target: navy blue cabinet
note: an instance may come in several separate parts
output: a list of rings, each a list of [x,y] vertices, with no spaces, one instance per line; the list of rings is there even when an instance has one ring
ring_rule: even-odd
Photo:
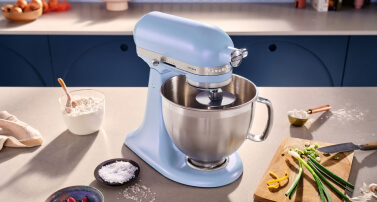
[[[149,67],[142,59],[137,56],[136,49],[132,36],[49,36],[51,49],[52,63],[54,74],[54,80],[59,77],[63,78],[68,85],[73,86],[147,86],[149,74]]]
[[[243,60],[241,66],[234,69],[234,73],[239,74],[249,79],[259,86],[341,86],[342,76],[346,54],[348,36],[271,36],[267,37],[251,36],[235,36],[231,38],[237,48],[247,48],[249,53],[248,57]]]
[[[63,78],[69,86],[148,86],[149,67],[136,53],[136,48],[132,36],[47,36],[1,35],[0,40],[0,86],[57,86],[57,77]],[[240,67],[234,68],[234,72],[251,80],[259,86],[377,86],[377,79],[373,78],[377,70],[377,52],[372,48],[377,46],[377,36],[232,36],[236,48],[248,48],[249,56],[243,60]]]
[[[1,60],[0,67],[0,86],[51,86],[53,82],[52,79],[52,75],[50,55],[47,36],[28,36],[4,35],[0,37],[0,56]]]
[[[377,36],[351,36],[349,44],[348,55],[346,62],[346,66],[344,74],[344,79],[343,86],[377,86],[377,81],[376,77],[377,73],[377,49],[376,51],[377,43]]]

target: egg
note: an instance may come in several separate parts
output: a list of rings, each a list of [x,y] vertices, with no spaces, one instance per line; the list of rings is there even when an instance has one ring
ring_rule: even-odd
[[[33,11],[30,6],[30,4],[29,4],[25,6],[24,11],[24,12],[28,12]]]
[[[20,7],[14,6],[11,11],[11,13],[22,13],[22,9]]]
[[[46,13],[48,11],[49,7],[48,3],[46,1],[42,0],[43,8],[43,13]]]
[[[41,8],[42,7],[42,3],[41,0],[32,0],[29,5],[31,6],[29,7],[33,10],[37,10]]]
[[[11,5],[6,5],[6,6],[1,8],[3,12],[10,12],[13,8],[15,6]]]
[[[27,4],[28,4],[26,0],[18,0],[15,5],[15,6],[20,8],[23,9],[25,8]]]

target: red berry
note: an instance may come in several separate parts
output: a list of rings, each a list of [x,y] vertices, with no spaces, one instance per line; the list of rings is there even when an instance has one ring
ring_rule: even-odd
[[[89,202],[89,200],[87,196],[85,196],[82,198],[82,202]]]
[[[66,198],[67,202],[76,202],[76,201],[73,197],[69,197],[67,200]]]

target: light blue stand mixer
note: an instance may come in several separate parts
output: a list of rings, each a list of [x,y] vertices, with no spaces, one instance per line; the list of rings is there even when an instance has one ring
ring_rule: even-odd
[[[232,68],[238,66],[247,54],[246,49],[235,49],[230,37],[220,29],[214,26],[158,12],[151,12],[141,18],[134,29],[134,38],[138,54],[150,67],[147,102],[145,116],[141,126],[127,135],[125,143],[131,150],[161,174],[174,181],[191,186],[204,187],[218,187],[231,183],[239,178],[243,171],[242,161],[236,151],[246,139],[261,141],[266,138],[272,125],[273,116],[272,105],[268,100],[257,96],[258,91],[255,85],[245,78],[232,74]],[[255,102],[266,104],[269,116],[266,128],[262,135],[254,135],[249,132],[252,122]]]

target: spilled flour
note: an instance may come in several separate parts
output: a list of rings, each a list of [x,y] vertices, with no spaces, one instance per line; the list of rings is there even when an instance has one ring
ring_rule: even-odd
[[[352,107],[349,109],[345,108],[341,108],[337,110],[331,110],[332,114],[333,115],[328,118],[332,119],[334,119],[342,123],[342,124],[346,124],[347,122],[356,121],[360,121],[364,120],[365,116],[368,111],[363,111],[358,108],[360,107]],[[350,104],[346,104],[349,106],[350,106]]]
[[[154,202],[156,199],[156,193],[152,192],[150,188],[149,188],[144,185],[137,183],[136,183],[132,185],[125,188],[126,189],[121,189],[121,191],[119,193],[123,198],[139,202]],[[141,182],[141,180],[138,181]],[[116,198],[119,199],[121,198]]]

